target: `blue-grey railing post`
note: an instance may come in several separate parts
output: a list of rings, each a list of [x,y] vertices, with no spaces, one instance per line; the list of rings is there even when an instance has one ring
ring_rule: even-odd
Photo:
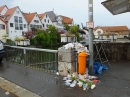
[[[55,53],[55,58],[56,64],[55,67],[57,73],[58,71],[58,53],[59,52]]]
[[[6,61],[10,61],[9,60],[8,52],[9,54],[8,50],[8,47],[6,47]]]
[[[24,57],[24,63],[27,67],[27,64],[26,59],[27,61],[26,56],[26,49],[23,49]]]

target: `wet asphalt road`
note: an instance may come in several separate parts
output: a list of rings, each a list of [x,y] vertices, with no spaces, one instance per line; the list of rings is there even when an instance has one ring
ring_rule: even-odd
[[[82,88],[77,87],[73,88],[72,88],[65,86],[62,80],[62,77],[54,74],[50,74],[42,71],[34,70],[30,68],[25,67],[4,61],[0,64],[0,76],[14,83],[35,93],[43,97],[130,97],[130,62],[110,62],[111,65],[107,65],[109,69],[110,70],[104,71],[101,75],[97,75],[101,81],[101,84],[97,85],[97,87],[93,90],[88,89],[90,90],[83,91]]]
[[[9,93],[8,95],[8,92],[0,88],[0,97],[17,97]]]

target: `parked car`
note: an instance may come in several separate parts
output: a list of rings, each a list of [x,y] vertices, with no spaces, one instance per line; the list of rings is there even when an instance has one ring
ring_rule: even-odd
[[[0,39],[0,63],[3,59],[5,50],[4,52],[4,50],[3,43]]]

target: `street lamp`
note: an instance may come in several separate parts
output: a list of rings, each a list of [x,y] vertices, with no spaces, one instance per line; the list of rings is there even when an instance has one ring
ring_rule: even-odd
[[[114,15],[120,14],[123,13],[130,12],[130,0],[108,0],[101,3],[108,11],[109,11]]]

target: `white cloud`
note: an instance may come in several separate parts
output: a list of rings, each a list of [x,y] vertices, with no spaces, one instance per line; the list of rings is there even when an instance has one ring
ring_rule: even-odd
[[[83,23],[85,27],[87,20],[88,22],[88,0],[12,0],[11,3],[12,7],[15,6],[19,6],[22,11],[27,12],[34,12],[43,13],[47,11],[50,11],[54,9],[54,12],[59,15],[64,15],[69,17],[74,18],[75,23],[79,24]],[[95,26],[100,25],[104,26],[111,25],[128,25],[126,26],[130,27],[130,22],[128,20],[130,13],[125,13],[120,15],[114,16],[100,3],[106,0],[93,0],[93,4],[94,20]]]

